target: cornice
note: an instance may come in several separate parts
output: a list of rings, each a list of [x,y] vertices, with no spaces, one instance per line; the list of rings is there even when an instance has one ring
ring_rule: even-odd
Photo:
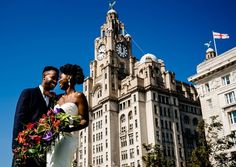
[[[188,78],[188,81],[193,82],[197,82],[203,79],[224,69],[233,66],[235,63],[236,65],[236,48],[234,48],[226,52],[221,55],[214,58],[210,60],[208,60],[198,65],[197,70],[198,73]]]

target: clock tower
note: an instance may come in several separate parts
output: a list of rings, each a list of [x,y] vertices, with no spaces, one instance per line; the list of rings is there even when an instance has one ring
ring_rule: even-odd
[[[112,7],[107,13],[106,17],[106,21],[101,27],[100,32],[100,36],[95,39],[94,48],[95,48],[94,53],[94,60],[90,64],[90,75],[93,80],[93,94],[99,86],[103,96],[110,96],[117,97],[116,93],[120,86],[121,81],[125,79],[128,76],[133,76],[133,69],[134,57],[132,56],[131,37],[129,34],[125,34],[124,24],[118,20],[118,15],[116,11]]]
[[[88,161],[94,164],[100,164],[100,162],[105,160],[106,166],[120,166],[119,134],[119,99],[121,95],[122,83],[127,82],[126,79],[134,77],[134,67],[135,59],[132,55],[131,36],[125,33],[125,28],[123,23],[118,20],[118,13],[113,9],[114,1],[112,6],[110,3],[110,8],[106,15],[106,20],[100,29],[100,36],[95,39],[94,44],[94,59],[90,64],[90,76],[85,80],[84,87],[84,93],[86,96],[90,107],[91,121],[88,129],[89,137],[88,137],[92,144],[87,145],[88,150],[94,150],[88,154],[90,154]]]

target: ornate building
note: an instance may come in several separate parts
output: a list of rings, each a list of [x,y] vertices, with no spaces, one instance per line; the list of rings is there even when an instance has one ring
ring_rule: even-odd
[[[89,128],[79,131],[79,138],[77,160],[78,166],[83,167],[94,166],[109,167],[122,166],[120,167],[130,166],[132,167],[143,166],[142,157],[146,153],[141,144],[159,144],[165,156],[169,159],[173,159],[177,167],[184,166],[186,158],[196,143],[194,136],[197,123],[201,118],[201,113],[200,106],[194,87],[185,83],[175,80],[175,73],[165,70],[165,65],[162,60],[151,54],[146,54],[138,61],[132,54],[132,39],[130,35],[125,33],[125,28],[123,23],[119,21],[117,12],[112,8],[107,12],[106,21],[101,27],[100,37],[95,39],[95,55],[94,59],[90,64],[90,75],[84,82],[83,89],[89,103],[91,116]]]
[[[203,114],[203,118],[206,122],[210,122],[212,116],[218,116],[218,120],[223,124],[223,128],[218,136],[228,135],[233,132],[236,133],[236,95],[235,97],[236,91],[236,47],[218,56],[217,57],[215,52],[212,48],[208,48],[206,52],[206,60],[197,66],[197,74],[190,76],[188,80],[195,83],[195,86],[198,92],[200,98]],[[236,146],[231,151],[236,152]]]

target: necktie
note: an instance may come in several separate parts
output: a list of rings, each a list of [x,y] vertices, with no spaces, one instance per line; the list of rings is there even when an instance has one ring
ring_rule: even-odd
[[[56,96],[57,95],[53,92],[49,92],[51,91],[44,90],[43,95],[44,93],[44,98],[46,102],[46,103],[48,107],[49,102],[49,98],[54,99]]]
[[[44,99],[48,107],[49,102],[50,94],[50,92],[49,91],[44,90],[43,95],[44,93]]]

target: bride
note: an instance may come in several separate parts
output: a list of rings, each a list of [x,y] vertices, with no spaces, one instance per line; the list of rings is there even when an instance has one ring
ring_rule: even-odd
[[[59,68],[61,73],[59,83],[61,89],[65,91],[65,94],[61,96],[55,107],[57,108],[61,108],[67,113],[73,116],[76,115],[80,115],[81,119],[79,126],[73,126],[73,123],[66,129],[63,131],[65,132],[63,136],[60,136],[60,138],[53,147],[51,151],[47,153],[47,167],[71,167],[72,160],[77,147],[77,134],[70,133],[84,128],[88,126],[89,120],[88,106],[86,98],[83,93],[75,91],[75,84],[83,84],[84,77],[82,69],[77,65],[67,64]]]

